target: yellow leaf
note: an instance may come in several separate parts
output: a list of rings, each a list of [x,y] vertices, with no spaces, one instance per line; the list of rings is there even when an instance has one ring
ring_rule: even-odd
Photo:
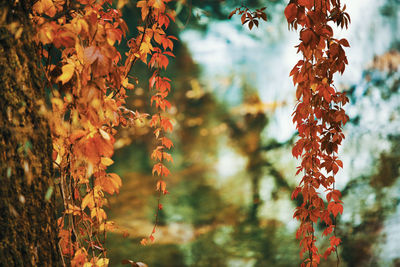
[[[75,49],[77,53],[78,61],[79,59],[82,63],[84,60],[84,51],[82,46],[81,46],[79,42],[76,42],[75,47]]]
[[[102,157],[101,159],[101,163],[106,166],[109,166],[113,164],[115,162],[111,159],[106,157]]]
[[[88,193],[83,199],[82,202],[81,207],[83,211],[86,207],[87,205],[91,210],[94,206],[94,198],[92,193]]]
[[[87,20],[81,19],[79,19],[77,23],[80,26],[78,26],[81,30],[82,31],[83,29],[84,33],[88,33],[89,31],[89,26],[86,21]]]
[[[140,47],[140,51],[141,53],[146,55],[150,53],[152,50],[153,52],[153,46],[149,43],[151,42],[146,43],[148,42],[143,42]]]
[[[72,77],[74,73],[74,70],[75,68],[73,64],[67,64],[62,67],[62,74],[58,77],[57,81],[61,81],[63,85],[64,84],[69,81]]]
[[[130,89],[134,89],[134,85],[129,83],[128,78],[126,78],[122,81],[121,85],[122,83],[122,86],[126,88],[132,90]]]
[[[108,266],[109,261],[110,260],[106,258],[102,258],[98,260],[97,259],[96,266],[100,267],[104,267]]]

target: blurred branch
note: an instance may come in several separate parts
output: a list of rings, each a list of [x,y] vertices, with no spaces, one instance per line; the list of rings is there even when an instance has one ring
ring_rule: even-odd
[[[263,150],[268,151],[280,148],[291,145],[295,142],[294,141],[298,134],[297,135],[297,132],[293,134],[291,138],[284,142],[278,142],[275,140],[271,141],[268,145],[260,147],[260,150]]]

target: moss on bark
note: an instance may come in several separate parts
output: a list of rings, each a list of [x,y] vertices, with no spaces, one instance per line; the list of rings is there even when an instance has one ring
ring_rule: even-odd
[[[33,30],[28,15],[32,1],[1,1],[0,6],[0,151],[0,260],[0,266],[61,266],[61,260],[58,249],[56,220],[54,196],[48,202],[45,198],[47,190],[52,186],[54,175],[51,158],[52,146],[49,128],[41,108],[44,103],[44,94],[41,80],[36,47],[32,39]]]

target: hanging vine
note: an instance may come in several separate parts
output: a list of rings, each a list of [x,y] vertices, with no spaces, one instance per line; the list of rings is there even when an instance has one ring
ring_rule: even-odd
[[[333,78],[335,73],[343,73],[348,62],[343,47],[350,47],[346,39],[335,39],[331,24],[335,24],[341,28],[347,28],[351,17],[345,12],[346,6],[342,6],[340,0],[290,0],[284,11],[289,26],[296,30],[300,28],[300,43],[296,46],[303,57],[294,67],[290,73],[293,78],[294,85],[297,85],[296,94],[297,101],[293,115],[293,120],[299,133],[299,138],[293,147],[292,152],[293,156],[301,159],[301,164],[297,168],[297,175],[303,172],[303,178],[292,194],[292,199],[302,196],[302,204],[296,210],[293,217],[301,222],[295,237],[300,240],[300,257],[307,256],[301,266],[317,266],[320,262],[321,255],[316,245],[315,224],[322,221],[326,226],[323,235],[330,236],[330,245],[323,254],[325,258],[336,251],[338,265],[340,260],[336,249],[342,240],[336,236],[336,218],[338,214],[342,214],[343,210],[340,191],[335,188],[335,176],[343,164],[337,157],[338,149],[344,138],[342,128],[349,119],[342,107],[349,101],[344,92],[340,92],[335,88]],[[250,29],[258,25],[257,19],[266,19],[264,12],[265,8],[259,9],[253,12],[245,6],[233,10],[230,14],[229,19],[235,14],[241,15],[241,21],[244,26],[247,22]],[[320,193],[325,194],[327,204],[326,206]],[[322,193],[320,189],[325,189]]]
[[[115,173],[110,173],[106,170],[113,162],[115,136],[119,125],[125,126],[137,119],[143,119],[147,115],[131,111],[125,106],[126,90],[133,90],[135,87],[128,75],[132,67],[139,59],[144,62],[150,57],[149,66],[156,68],[157,78],[155,89],[157,93],[151,98],[158,110],[150,122],[151,127],[156,127],[155,134],[159,143],[152,157],[161,161],[154,166],[153,172],[161,176],[168,176],[168,169],[162,164],[163,160],[172,160],[171,156],[164,151],[172,146],[172,142],[164,136],[164,132],[172,130],[172,125],[168,118],[160,114],[171,106],[165,98],[170,90],[167,79],[159,77],[160,68],[167,68],[168,62],[166,55],[173,56],[167,49],[172,50],[174,37],[166,35],[165,31],[174,15],[165,5],[171,0],[158,0],[138,1],[137,6],[141,8],[141,17],[144,25],[139,27],[139,35],[128,42],[130,49],[124,61],[115,46],[125,35],[128,25],[123,21],[121,12],[112,6],[112,0],[39,0],[34,4],[31,17],[37,31],[36,37],[43,63],[43,71],[47,88],[51,93],[50,99],[52,110],[48,117],[51,127],[54,151],[53,158],[59,174],[57,181],[63,204],[63,212],[58,220],[59,232],[59,247],[64,265],[79,266],[107,266],[109,262],[104,244],[107,236],[107,231],[115,229],[114,223],[108,220],[104,208],[107,204],[106,194],[118,193],[122,183],[121,178]],[[165,183],[160,177],[156,189],[166,194]],[[153,46],[152,42],[160,45],[165,51]]]
[[[170,102],[166,99],[171,90],[170,79],[162,75],[162,69],[166,70],[169,63],[168,56],[174,57],[173,50],[173,40],[177,40],[176,37],[165,34],[171,19],[174,20],[174,12],[166,7],[164,3],[157,6],[151,4],[151,1],[141,0],[136,5],[142,9],[142,15],[145,14],[154,22],[151,27],[139,28],[141,34],[141,38],[148,41],[150,51],[152,51],[150,59],[147,65],[154,72],[149,80],[149,88],[152,93],[150,102],[152,106],[155,106],[156,112],[151,118],[150,125],[154,129],[153,133],[156,140],[156,146],[150,157],[156,162],[153,167],[152,174],[158,176],[156,187],[158,193],[154,227],[148,238],[142,239],[141,244],[146,245],[149,241],[154,242],[154,234],[158,225],[159,213],[162,209],[161,196],[167,194],[166,183],[163,178],[170,174],[169,169],[165,166],[165,162],[173,162],[172,156],[167,152],[173,145],[172,141],[166,137],[166,133],[173,131],[173,126],[171,121],[167,114],[166,114],[171,107]],[[154,46],[150,43],[154,41]]]
[[[315,225],[320,222],[325,223],[326,228],[323,232],[324,236],[330,236],[330,245],[323,254],[325,258],[333,252],[337,252],[337,247],[342,241],[335,233],[337,214],[342,214],[343,210],[340,191],[335,188],[335,176],[343,164],[337,157],[338,149],[344,138],[342,129],[348,118],[343,108],[348,101],[346,95],[335,88],[333,79],[336,72],[343,73],[348,62],[343,47],[350,47],[346,39],[335,39],[331,24],[335,24],[342,28],[347,27],[351,17],[345,12],[346,6],[341,5],[340,0],[291,0],[285,9],[285,16],[290,26],[295,29],[300,28],[300,43],[296,46],[303,57],[295,66],[290,73],[297,88],[296,93],[297,102],[293,116],[293,120],[299,133],[299,138],[293,147],[292,152],[293,156],[301,159],[301,164],[297,168],[297,174],[304,173],[301,181],[292,194],[292,199],[302,195],[302,204],[295,209],[294,217],[301,222],[295,237],[300,239],[301,250],[300,255],[307,254],[302,266],[317,266],[320,262],[321,254],[316,246]],[[322,196],[326,193],[327,206]]]

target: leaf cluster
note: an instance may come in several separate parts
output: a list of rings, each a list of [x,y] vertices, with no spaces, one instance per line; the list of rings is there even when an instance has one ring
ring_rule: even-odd
[[[265,13],[266,7],[263,7],[254,11],[251,11],[248,7],[244,6],[240,6],[242,7],[236,8],[229,14],[228,18],[231,19],[233,15],[237,14],[242,16],[241,17],[241,22],[243,26],[247,23],[250,30],[255,26],[258,27],[259,25],[259,20],[262,20],[267,21],[267,14]]]

